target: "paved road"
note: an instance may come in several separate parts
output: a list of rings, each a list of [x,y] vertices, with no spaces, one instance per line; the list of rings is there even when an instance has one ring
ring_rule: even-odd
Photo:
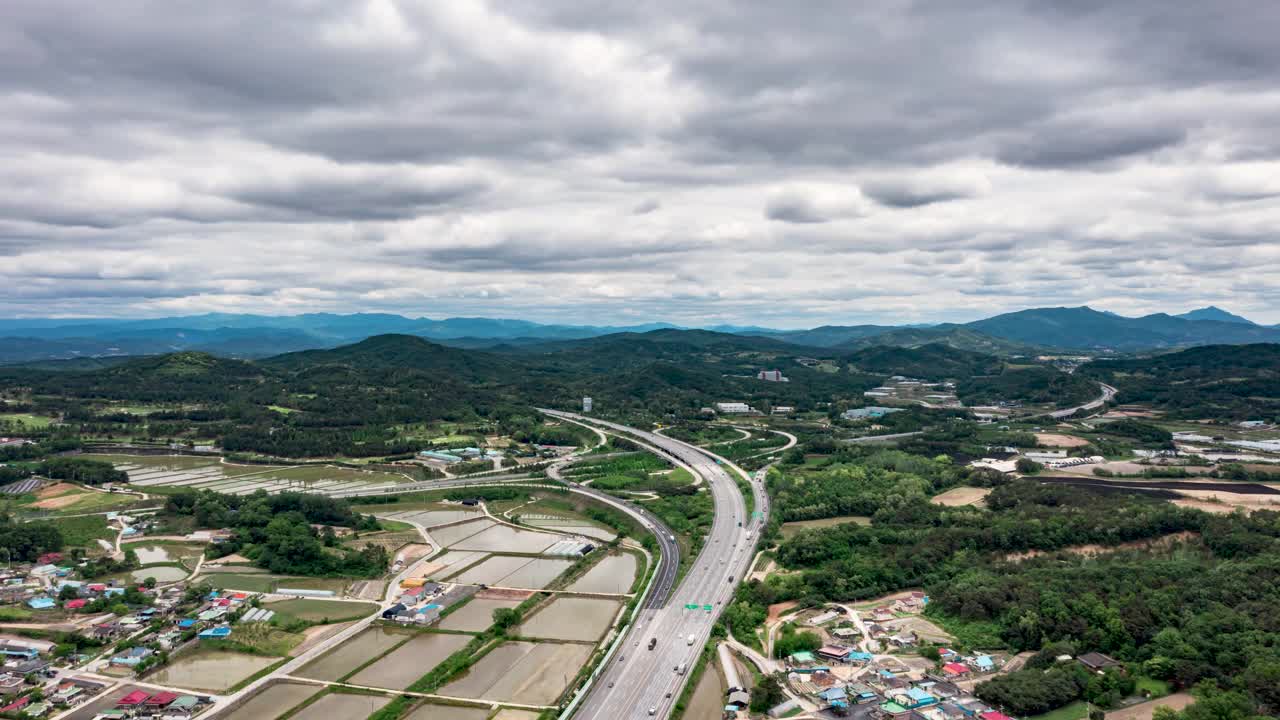
[[[1048,416],[1057,419],[1067,417],[1080,410],[1091,410],[1096,409],[1112,399],[1118,392],[1116,388],[1102,383],[1098,383],[1101,390],[1101,395],[1093,401],[1074,407],[1048,413]]]
[[[925,431],[915,431],[911,432],[883,435],[865,436],[861,437],[837,439],[836,442],[847,444],[872,444],[880,442],[887,442],[913,436],[921,435]]]
[[[614,720],[668,717],[688,676],[675,671],[679,666],[691,667],[707,641],[713,624],[752,561],[752,548],[767,517],[752,518],[748,515],[738,484],[725,468],[734,466],[709,451],[667,437],[569,413],[543,410],[546,415],[582,422],[589,422],[638,440],[656,448],[704,480],[715,504],[715,518],[704,547],[665,606],[646,608],[630,628],[617,654],[594,682],[573,717],[584,720]],[[767,513],[767,499],[758,479],[751,482],[757,508]],[[657,639],[654,651],[647,650],[650,639]],[[686,603],[701,606],[695,610],[685,609]],[[711,612],[703,611],[701,605],[711,604]]]
[[[564,467],[587,456],[574,454],[546,468],[548,477],[565,483],[571,491],[590,497],[621,510],[640,521],[645,528],[653,533],[658,542],[660,558],[657,574],[652,583],[652,588],[644,601],[644,608],[660,607],[665,605],[674,587],[679,565],[679,547],[670,528],[658,517],[641,506],[563,477],[561,472]],[[561,419],[588,427],[599,433],[598,429],[569,417],[562,417]],[[604,455],[595,455],[590,458],[606,457]]]

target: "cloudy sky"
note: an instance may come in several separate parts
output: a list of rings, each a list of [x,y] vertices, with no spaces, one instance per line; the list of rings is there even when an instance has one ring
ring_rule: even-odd
[[[392,311],[435,317],[470,315],[609,324],[656,320],[796,326],[831,323],[965,320],[1029,306],[1086,304],[1127,314],[1218,304],[1262,321],[1280,322],[1280,4],[1253,0],[989,0],[925,1],[533,0],[244,0],[83,3],[79,0],[9,0],[0,36],[0,315],[154,316],[206,312]]]

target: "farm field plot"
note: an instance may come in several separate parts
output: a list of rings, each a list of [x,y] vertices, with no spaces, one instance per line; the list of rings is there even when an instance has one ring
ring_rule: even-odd
[[[622,605],[616,601],[603,599],[562,596],[557,598],[529,618],[521,625],[519,634],[524,637],[584,641],[599,641]]]
[[[351,672],[371,659],[413,638],[413,633],[381,627],[371,627],[303,667],[295,674],[299,677],[327,681],[335,681]]]
[[[632,586],[637,569],[637,560],[633,554],[626,552],[606,557],[570,585],[567,589],[578,592],[623,594],[628,592]]]
[[[202,570],[201,579],[218,589],[230,589],[254,592],[267,592],[286,591],[290,589],[303,589],[330,590],[340,594],[345,588],[349,581],[342,579],[306,577],[291,577],[249,572],[215,573],[205,575]]]
[[[351,684],[400,690],[405,689],[469,642],[472,638],[466,635],[437,633],[421,633],[350,678]]]
[[[525,523],[535,527],[607,541],[613,540],[617,535],[613,531],[593,524],[588,521],[571,518],[562,518],[542,516],[527,516],[521,515],[520,520]]]
[[[519,641],[505,643],[489,653],[472,667],[463,677],[448,684],[440,690],[440,694],[497,701],[516,701],[529,704],[546,705],[554,703],[592,652],[591,646],[580,644],[532,643]]]
[[[100,454],[91,457],[111,462],[119,469],[129,471],[131,484],[144,488],[205,488],[231,494],[249,494],[260,489],[272,494],[285,491],[313,492],[324,494],[366,486],[386,486],[406,481],[406,477],[393,473],[349,469],[325,465],[288,466],[280,465],[243,465],[225,464],[217,457],[118,455]]]
[[[301,716],[337,720],[364,720],[390,702],[390,698],[383,695],[371,695],[334,692],[326,695],[307,707]]]
[[[152,682],[184,688],[219,693],[224,691],[260,670],[277,662],[278,658],[253,655],[229,651],[200,648],[171,661],[149,678]]]
[[[488,628],[493,622],[492,611],[503,608],[513,608],[520,604],[519,600],[512,600],[492,598],[475,598],[441,620],[438,627],[444,630],[479,632]]]
[[[957,487],[946,491],[930,498],[933,504],[952,507],[971,505],[981,505],[991,490],[990,488]]]
[[[490,720],[538,720],[539,715],[535,712],[508,708],[504,708]]]
[[[456,525],[430,530],[428,535],[443,546],[450,547],[497,524],[487,519],[477,519],[477,520]]]
[[[436,508],[380,514],[380,517],[418,523],[427,528],[453,522],[483,517],[483,513],[479,510],[463,507],[453,507],[442,505]]]
[[[466,550],[478,550],[495,552],[539,553],[564,538],[558,535],[522,530],[503,525],[496,525],[478,533],[470,536],[454,544],[456,548]]]
[[[487,553],[466,551],[462,552],[450,551],[429,561],[420,571],[424,576],[440,578],[455,573],[485,557]]]
[[[331,622],[335,622],[368,616],[378,608],[377,604],[335,600],[313,599],[292,599],[262,604],[263,608],[277,612],[280,616],[299,619],[312,622],[319,622],[327,619]]]
[[[81,513],[100,512],[137,504],[141,501],[137,496],[129,494],[117,494],[87,489],[71,483],[59,482],[41,488],[35,491],[36,500],[25,507],[32,509],[56,513]],[[36,479],[23,480],[29,486],[38,484],[42,481]]]
[[[6,425],[12,429],[24,429],[33,430],[46,428],[53,423],[53,419],[49,417],[33,415],[28,413],[0,413],[0,425]]]
[[[455,706],[425,704],[418,707],[404,718],[407,720],[486,720],[490,711],[488,708],[474,708]],[[535,713],[532,718],[536,720],[537,716]]]
[[[570,560],[554,558],[533,558],[509,556],[492,556],[479,564],[454,577],[448,579],[452,582],[466,584],[476,584],[533,589],[542,589],[574,563]]]
[[[277,683],[255,693],[248,701],[225,716],[224,720],[270,720],[299,705],[322,690],[321,687],[296,683]]]

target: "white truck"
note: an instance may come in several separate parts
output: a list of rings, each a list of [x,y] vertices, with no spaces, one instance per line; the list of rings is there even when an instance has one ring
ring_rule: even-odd
[[[687,669],[687,663],[682,663],[674,668],[676,674],[680,675],[684,675]]]
[[[696,639],[694,634],[690,634],[687,638],[687,645],[691,646],[694,645]]]

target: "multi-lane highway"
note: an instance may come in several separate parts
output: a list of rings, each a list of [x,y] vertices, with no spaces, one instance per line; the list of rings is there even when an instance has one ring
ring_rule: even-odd
[[[767,518],[767,498],[759,478],[751,477],[753,498],[762,515],[755,517],[748,515],[742,494],[729,469],[733,465],[706,450],[663,436],[562,411],[542,410],[546,414],[574,422],[588,423],[640,440],[686,468],[704,481],[714,502],[715,517],[705,545],[665,604],[645,607],[578,706],[573,717],[585,720],[619,720],[669,716],[692,667],[708,638],[712,625],[732,596],[736,586],[746,572],[753,557],[753,546]]]

